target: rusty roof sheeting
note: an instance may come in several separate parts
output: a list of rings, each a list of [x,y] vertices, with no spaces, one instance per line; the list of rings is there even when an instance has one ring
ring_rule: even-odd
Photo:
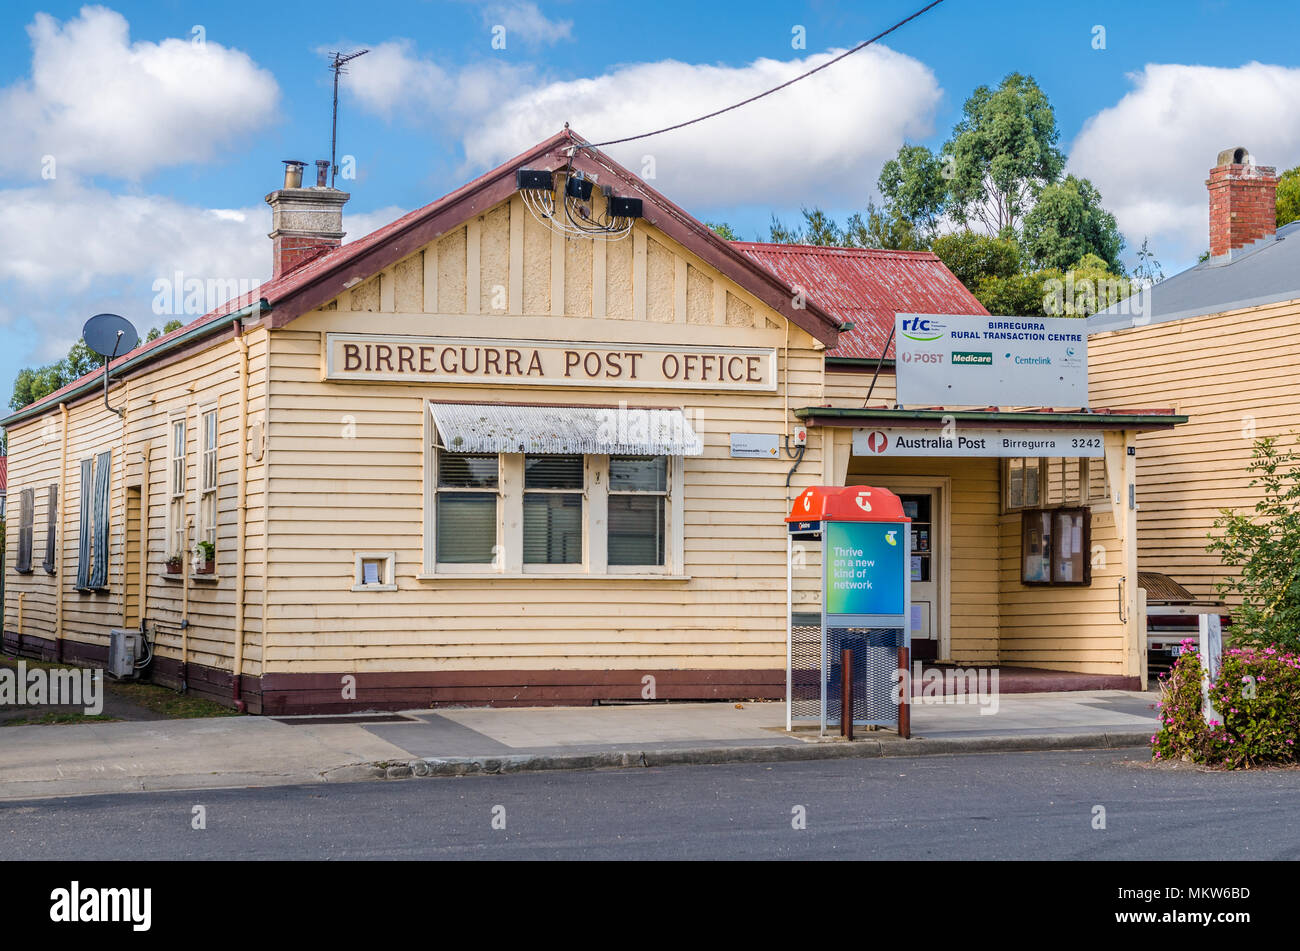
[[[838,345],[826,352],[829,358],[879,359],[897,313],[921,313],[988,316],[988,312],[933,252],[922,252],[775,244],[754,242],[733,242],[733,247],[779,276],[785,283],[802,288],[810,299],[840,321],[854,323],[854,330],[840,332]],[[886,357],[893,359],[892,343]]]

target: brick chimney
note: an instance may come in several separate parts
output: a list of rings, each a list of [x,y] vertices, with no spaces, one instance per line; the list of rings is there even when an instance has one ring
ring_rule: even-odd
[[[347,193],[330,187],[325,183],[329,162],[318,162],[317,184],[313,187],[302,187],[302,172],[305,162],[285,161],[284,187],[269,194],[265,199],[272,209],[272,230],[269,235],[273,242],[273,277],[278,278],[324,253],[341,245],[345,233],[342,227],[342,208],[351,196]]]
[[[1275,167],[1257,166],[1249,152],[1243,147],[1221,151],[1206,183],[1209,193],[1209,230],[1211,259],[1228,256],[1276,233],[1275,199],[1278,180]]]

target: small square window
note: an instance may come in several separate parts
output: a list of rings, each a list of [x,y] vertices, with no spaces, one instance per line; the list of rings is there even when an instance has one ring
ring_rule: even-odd
[[[352,591],[363,592],[397,591],[395,579],[395,553],[362,552],[355,555],[355,576]]]

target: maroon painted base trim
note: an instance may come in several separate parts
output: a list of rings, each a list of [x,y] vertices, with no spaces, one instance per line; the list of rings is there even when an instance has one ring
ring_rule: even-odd
[[[188,665],[188,692],[227,706],[235,706],[232,694],[233,680],[231,672],[192,663]],[[20,639],[16,633],[5,631],[0,639],[5,654],[50,662],[56,661],[58,645],[54,639],[25,635]],[[63,639],[61,663],[89,667],[105,667],[109,650],[106,645],[94,645],[70,639]],[[157,656],[144,678],[148,682],[179,689],[182,681],[180,661]],[[258,678],[244,675],[241,682],[242,697],[250,713],[261,713],[261,692]]]
[[[249,713],[271,715],[344,713],[377,710],[426,709],[449,706],[509,706],[590,705],[598,701],[691,700],[779,700],[785,697],[785,673],[782,669],[710,670],[583,670],[442,671],[309,674],[281,673],[242,677],[241,694]],[[1139,678],[1000,666],[998,691],[1002,694],[1112,689],[1141,690]],[[184,677],[191,693],[227,706],[234,706],[232,672],[192,663],[183,670],[179,660],[159,657],[150,668],[149,681],[178,689]],[[6,653],[49,661],[56,659],[54,640],[26,635],[20,643],[17,634],[5,632],[0,640]],[[108,648],[65,639],[63,662],[86,666],[104,666]],[[951,666],[923,663],[924,670],[950,671]],[[653,697],[645,696],[647,676],[655,678]],[[913,694],[920,695],[924,685],[913,679]],[[914,652],[913,661],[926,661]]]
[[[263,712],[269,714],[292,713],[318,713],[467,706],[589,705],[597,701],[782,699],[785,687],[785,670],[551,670],[453,671],[397,673],[317,674],[272,673],[261,678]],[[344,699],[345,675],[355,679],[355,699]],[[653,697],[646,697],[647,677],[653,677]]]

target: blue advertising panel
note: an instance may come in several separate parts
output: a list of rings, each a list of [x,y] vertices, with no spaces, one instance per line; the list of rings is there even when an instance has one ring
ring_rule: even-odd
[[[908,541],[906,522],[869,522],[827,521],[824,528],[825,614],[840,617],[848,616],[881,623],[887,618],[903,618],[907,612],[907,578],[906,573]]]

